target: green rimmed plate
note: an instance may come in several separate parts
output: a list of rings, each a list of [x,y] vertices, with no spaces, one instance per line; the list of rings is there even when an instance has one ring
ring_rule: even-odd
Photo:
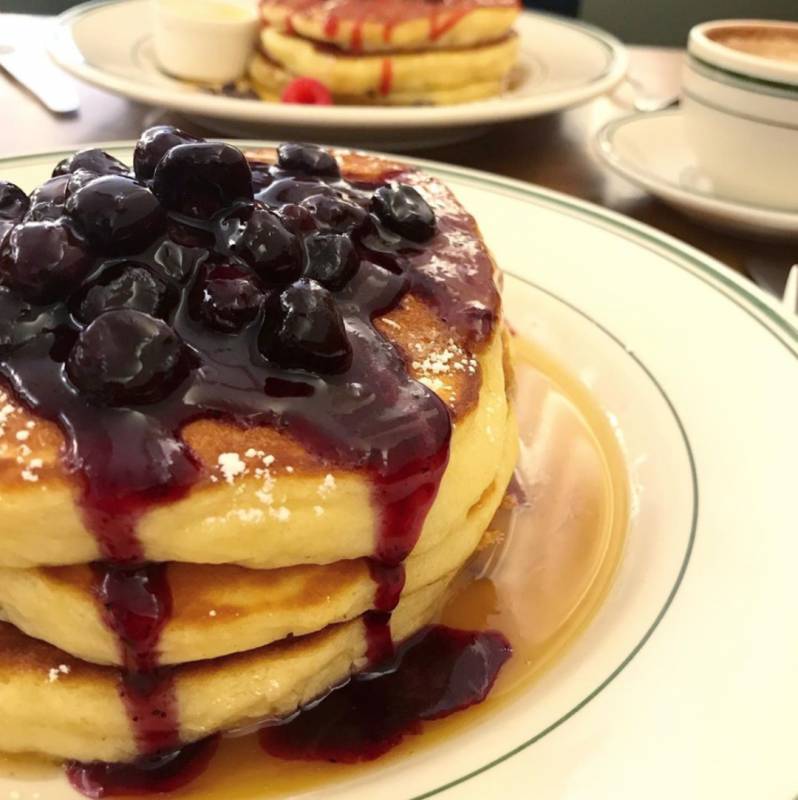
[[[627,460],[634,501],[627,546],[612,592],[588,630],[550,671],[511,706],[440,746],[413,754],[379,772],[314,793],[325,798],[499,797],[508,794],[546,798],[791,798],[798,785],[793,723],[798,716],[798,638],[793,634],[798,602],[793,575],[798,549],[793,498],[798,452],[798,329],[763,295],[708,257],[623,217],[542,189],[448,166],[418,162],[448,182],[479,221],[500,265],[509,273],[504,296],[513,326],[552,352],[593,392],[613,425]],[[0,778],[0,795],[51,800],[75,796],[60,777],[43,781]],[[62,153],[0,161],[0,176],[29,187],[44,178]],[[111,151],[128,159],[131,145],[118,145]]]

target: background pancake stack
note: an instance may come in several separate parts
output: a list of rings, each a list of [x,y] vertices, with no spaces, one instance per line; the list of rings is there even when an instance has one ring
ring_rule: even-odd
[[[85,762],[123,762],[289,715],[361,671],[389,659],[395,646],[432,620],[451,581],[478,546],[509,482],[517,456],[517,429],[510,401],[511,370],[493,264],[473,221],[441,183],[400,164],[348,153],[333,161],[326,152],[307,147],[273,150],[242,155],[227,145],[197,143],[170,128],[145,133],[141,153],[166,140],[172,147],[157,167],[192,156],[192,190],[207,180],[208,153],[235,175],[246,169],[251,188],[211,221],[171,211],[165,230],[135,258],[167,282],[166,265],[193,264],[193,272],[167,278],[184,299],[163,317],[194,351],[194,372],[167,397],[131,409],[64,388],[63,358],[52,361],[60,333],[51,326],[0,354],[0,519],[0,701],[0,752],[35,752]],[[293,341],[278,329],[286,348],[277,353],[264,338],[272,310],[235,332],[210,331],[191,304],[205,310],[216,284],[197,294],[203,259],[248,257],[228,228],[266,213],[273,236],[301,242],[305,277],[265,299],[308,288],[309,270],[325,285],[345,321],[353,359],[342,370],[285,368]],[[327,261],[307,254],[338,236],[357,242],[360,264],[344,283],[318,269]],[[146,159],[136,163],[137,176],[171,209],[177,201],[146,175]],[[399,221],[375,199],[382,189],[407,212]],[[80,154],[57,168],[70,178],[89,157]],[[427,205],[434,213],[434,226],[412,227]],[[32,206],[51,195],[58,175],[35,195]],[[32,349],[43,335],[47,341],[37,362]],[[111,169],[94,150],[95,169]],[[60,314],[61,300],[39,312]],[[270,356],[252,356],[253,341]],[[208,231],[224,232],[213,244]]]
[[[437,105],[465,102],[498,94],[506,88],[518,51],[517,36],[510,30],[520,10],[517,0],[446,0],[434,3],[417,0],[264,0],[261,5],[264,24],[261,34],[260,51],[251,62],[250,73],[254,86],[264,97],[275,97],[296,77],[311,78],[324,84],[339,103],[398,105],[432,104]]]

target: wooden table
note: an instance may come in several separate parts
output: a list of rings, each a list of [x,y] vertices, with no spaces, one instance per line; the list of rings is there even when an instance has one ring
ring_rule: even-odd
[[[591,155],[590,138],[609,119],[630,112],[628,85],[626,90],[559,114],[497,126],[481,138],[468,142],[420,151],[420,156],[489,171],[535,183],[574,195],[623,213],[669,233],[709,253],[774,293],[781,294],[789,266],[798,260],[798,245],[767,243],[717,232],[693,222],[610,172]],[[0,126],[0,156],[102,141],[134,138],[153,120],[170,121],[170,113],[154,115],[152,110],[83,84],[77,84],[82,106],[78,116],[58,119],[44,110],[18,86],[0,75],[0,100],[4,124]],[[643,87],[647,96],[664,96],[678,92],[682,52],[668,49],[632,47],[630,73],[636,86]],[[14,15],[12,19],[16,42],[40,43],[46,35],[47,19]],[[196,125],[174,117],[174,121],[196,133],[205,133]],[[9,18],[7,14],[2,24],[7,33]]]

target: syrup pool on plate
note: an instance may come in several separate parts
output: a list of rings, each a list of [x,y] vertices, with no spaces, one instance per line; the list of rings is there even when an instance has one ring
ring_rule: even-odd
[[[500,631],[513,646],[513,656],[505,663],[486,701],[445,719],[422,722],[411,731],[404,730],[399,744],[377,759],[354,764],[331,763],[303,758],[293,739],[291,760],[267,754],[257,735],[221,740],[206,770],[179,794],[194,800],[247,800],[284,797],[358,777],[378,776],[381,769],[441,743],[474,726],[491,725],[491,715],[523,691],[550,666],[589,623],[609,589],[622,549],[627,520],[627,480],[622,456],[607,419],[586,390],[534,345],[518,340],[516,369],[518,405],[522,447],[516,482],[490,528],[486,544],[458,582],[439,620],[444,625],[467,631]],[[0,771],[19,775],[21,786],[41,773],[8,762]],[[41,793],[42,800],[61,796]]]

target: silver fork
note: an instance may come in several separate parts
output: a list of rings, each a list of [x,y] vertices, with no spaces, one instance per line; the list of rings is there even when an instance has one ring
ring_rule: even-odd
[[[79,110],[79,101],[77,92],[60,71],[50,62],[46,53],[37,50],[31,51],[25,48],[17,49],[11,45],[0,42],[0,68],[25,89],[52,113],[59,115],[72,114]]]

